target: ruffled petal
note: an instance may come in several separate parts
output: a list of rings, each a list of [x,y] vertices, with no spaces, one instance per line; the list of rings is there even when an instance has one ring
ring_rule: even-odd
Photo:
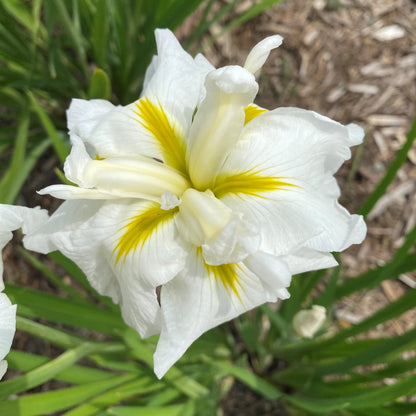
[[[349,147],[357,142],[360,128],[342,125],[310,111],[288,108],[281,108],[258,116],[247,125],[240,140],[228,158],[218,177],[221,181],[217,188],[221,193],[220,199],[234,210],[240,210],[249,221],[257,222],[263,236],[261,249],[278,255],[287,254],[302,244],[312,249],[323,252],[340,251],[352,244],[361,242],[365,236],[366,228],[362,217],[350,214],[337,202],[340,192],[333,175],[343,162],[350,157]]]
[[[142,96],[147,97],[153,102],[159,102],[171,119],[180,126],[183,132],[187,135],[194,111],[199,104],[202,92],[204,80],[207,73],[213,69],[206,60],[200,57],[192,58],[182,47],[172,32],[167,29],[156,29],[155,34],[158,54],[156,59],[152,60],[152,65],[147,74]]]
[[[183,268],[187,254],[187,246],[178,238],[173,219],[173,213],[161,210],[160,205],[153,203],[128,200],[109,202],[80,200],[65,202],[53,215],[48,223],[34,234],[24,239],[25,247],[44,253],[59,250],[78,265],[85,273],[90,283],[100,294],[112,297],[113,301],[120,304],[123,317],[127,324],[133,327],[144,337],[160,332],[160,308],[157,300],[156,287],[171,279]],[[161,219],[154,215],[156,209],[167,217]]]
[[[155,373],[160,379],[168,370],[183,354],[193,341],[206,331],[241,314],[246,311],[266,302],[276,300],[282,288],[278,281],[271,285],[254,274],[244,263],[230,264],[219,266],[208,266],[203,262],[201,254],[197,251],[189,254],[186,269],[161,288],[161,305],[163,320],[161,334],[154,357]],[[282,281],[287,282],[286,277],[282,277]],[[284,273],[289,273],[287,267]]]

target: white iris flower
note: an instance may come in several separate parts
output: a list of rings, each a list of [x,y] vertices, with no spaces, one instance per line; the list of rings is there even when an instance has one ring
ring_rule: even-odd
[[[159,378],[180,358],[193,341],[206,331],[260,304],[286,298],[292,274],[336,265],[330,251],[340,251],[363,240],[366,230],[362,217],[350,214],[337,202],[340,192],[333,175],[350,155],[349,147],[362,142],[363,130],[355,125],[345,126],[312,112],[294,108],[279,108],[269,112],[252,103],[259,88],[253,73],[260,69],[272,49],[280,45],[281,36],[272,36],[259,43],[248,56],[244,67],[232,66],[215,69],[201,54],[193,58],[184,51],[169,30],[156,30],[158,53],[147,70],[141,99],[125,107],[115,106],[103,100],[73,100],[68,111],[68,121],[72,150],[64,165],[66,177],[77,186],[55,185],[40,191],[66,200],[45,225],[25,238],[25,247],[45,253],[58,249],[78,264],[85,273],[93,287],[120,304],[124,320],[144,337],[161,333],[154,357],[155,372]]]
[[[8,205],[0,205],[0,254],[5,246],[12,238],[12,231],[22,228],[24,233],[28,235],[37,227],[44,223],[48,220],[48,215],[45,210],[33,209],[23,207]],[[7,363],[3,358],[7,355],[10,350],[16,327],[16,305],[12,305],[6,294],[0,293],[0,360],[0,379],[2,378],[7,368]],[[3,263],[0,255],[0,291],[1,293],[4,289],[3,274]]]

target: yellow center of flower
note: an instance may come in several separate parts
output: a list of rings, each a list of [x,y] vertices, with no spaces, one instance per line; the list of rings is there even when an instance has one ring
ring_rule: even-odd
[[[114,249],[115,261],[125,260],[128,255],[143,247],[150,238],[160,232],[168,222],[174,220],[181,237],[199,249],[198,253],[208,274],[223,284],[226,289],[238,295],[238,265],[233,263],[214,265],[207,264],[203,258],[201,246],[214,243],[224,228],[233,218],[231,210],[220,199],[230,193],[250,197],[262,197],[268,192],[295,186],[281,177],[269,176],[260,170],[216,174],[237,137],[224,146],[222,136],[229,134],[240,135],[239,130],[256,117],[267,111],[253,104],[243,107],[243,119],[236,124],[232,112],[234,107],[241,108],[242,97],[238,96],[225,97],[221,96],[213,97],[218,109],[209,123],[205,117],[198,117],[198,113],[205,110],[203,104],[196,113],[194,122],[199,124],[198,129],[191,127],[189,142],[194,146],[187,149],[187,140],[183,131],[169,114],[163,108],[159,102],[152,102],[146,96],[137,102],[135,113],[137,120],[154,140],[163,158],[163,163],[153,161],[149,166],[158,173],[158,180],[163,185],[150,184],[145,190],[153,195],[158,194],[161,202],[148,202],[140,213],[130,218],[119,231],[118,241]],[[234,123],[236,131],[230,132],[230,123]],[[226,153],[219,156],[218,146]],[[156,162],[160,168],[169,167],[167,171],[157,169]],[[179,185],[180,176],[187,185]],[[178,183],[177,187],[172,187],[173,183]],[[98,160],[94,163],[104,163]]]

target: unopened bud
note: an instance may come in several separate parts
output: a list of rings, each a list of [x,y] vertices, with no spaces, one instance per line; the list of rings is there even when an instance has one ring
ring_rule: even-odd
[[[321,326],[326,319],[326,308],[322,306],[318,305],[313,305],[311,309],[303,310],[300,311],[294,316],[292,325],[294,329],[298,336],[305,338],[312,338]]]

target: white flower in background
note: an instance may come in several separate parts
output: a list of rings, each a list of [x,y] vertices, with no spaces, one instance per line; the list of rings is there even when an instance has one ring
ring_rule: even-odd
[[[3,265],[1,253],[6,244],[12,239],[12,231],[22,228],[23,233],[30,233],[35,229],[45,223],[48,219],[48,215],[46,211],[37,208],[33,209],[18,206],[6,205],[0,205],[0,291],[4,291],[3,272]],[[10,350],[15,331],[16,323],[16,305],[12,305],[6,294],[0,293],[0,361],[0,379],[2,378],[7,368],[7,363],[3,358],[7,355]]]
[[[156,30],[158,53],[147,70],[141,99],[125,107],[115,106],[103,100],[73,100],[68,111],[68,120],[72,149],[64,167],[66,177],[78,186],[54,185],[41,191],[66,200],[45,225],[24,240],[27,247],[44,253],[58,249],[80,266],[94,288],[120,304],[124,319],[144,337],[161,333],[154,357],[155,371],[159,378],[177,361],[196,338],[206,331],[260,304],[286,298],[292,274],[336,265],[330,251],[340,251],[363,240],[366,230],[362,217],[350,214],[336,202],[340,192],[333,175],[350,154],[349,147],[362,141],[363,131],[356,125],[344,126],[316,113],[295,108],[284,108],[268,111],[253,104],[258,88],[253,73],[260,69],[272,49],[280,45],[282,37],[272,36],[259,43],[248,56],[245,67],[233,66],[214,69],[201,54],[193,58],[183,50],[169,30]],[[160,304],[155,292],[160,287]]]
[[[312,338],[315,334],[320,328],[326,319],[326,308],[320,305],[313,305],[311,309],[303,310],[300,311],[295,314],[292,324],[294,329],[298,336],[305,338]]]
[[[16,323],[16,305],[12,305],[9,299],[4,293],[0,293],[0,361],[0,380],[5,373],[7,369],[7,362],[3,358],[9,353],[14,335],[15,331]]]

